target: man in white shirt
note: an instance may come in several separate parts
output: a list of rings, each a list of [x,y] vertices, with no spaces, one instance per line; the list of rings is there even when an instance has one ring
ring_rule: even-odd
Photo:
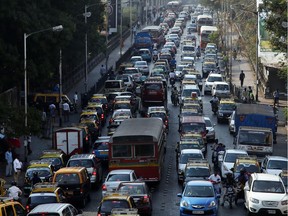
[[[21,160],[19,160],[17,155],[16,154],[14,161],[13,160],[14,174],[14,179],[16,183],[17,184],[18,184],[18,180],[21,172],[22,166],[22,162],[19,161]]]
[[[64,102],[62,106],[63,110],[64,117],[64,121],[67,121],[65,122],[69,121],[70,106],[69,105],[67,102]]]
[[[213,174],[207,179],[213,183],[214,189],[217,193],[217,194],[221,194],[221,177],[219,175],[217,169],[216,171],[215,169],[214,174]]]
[[[22,191],[16,186],[16,182],[12,182],[11,185],[12,186],[8,189],[8,193],[9,197],[10,197],[17,201],[20,201],[20,196],[22,195]]]

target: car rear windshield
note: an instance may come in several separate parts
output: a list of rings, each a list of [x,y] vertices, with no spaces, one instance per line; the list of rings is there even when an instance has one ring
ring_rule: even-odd
[[[46,196],[40,195],[42,196],[33,196],[29,197],[28,202],[28,203],[35,204],[40,204],[53,203],[57,203],[57,199],[56,196]]]
[[[31,213],[28,215],[35,216],[60,216],[59,213],[50,213],[44,212],[42,213]]]
[[[109,182],[114,181],[130,181],[130,174],[110,174],[108,177],[107,181]]]
[[[105,200],[102,204],[100,212],[103,213],[110,213],[112,209],[117,208],[130,208],[129,203],[125,200]]]
[[[161,84],[157,84],[153,83],[155,84],[145,84],[144,87],[146,90],[153,90],[157,91],[162,89],[162,85]]]
[[[74,173],[58,173],[56,176],[56,182],[60,184],[79,184],[80,182],[80,180],[78,174]]]
[[[120,82],[106,82],[105,84],[105,88],[120,88]]]
[[[188,177],[208,177],[210,176],[210,172],[208,168],[200,167],[192,167],[188,169],[187,169],[185,173],[185,176]]]
[[[131,195],[132,194],[144,194],[145,192],[143,185],[135,185],[137,184],[133,185],[131,184],[129,185],[122,185],[119,189],[120,192],[125,192]]]
[[[78,159],[80,160],[73,160],[69,161],[69,164],[68,162],[67,167],[82,167],[89,168],[93,167],[93,163],[92,160]]]
[[[288,165],[288,162],[283,160],[284,161],[280,160],[269,160],[267,167],[267,169],[273,169],[286,170]]]
[[[226,153],[225,162],[231,163],[235,163],[236,159],[240,156],[246,156],[244,155],[248,156],[245,154],[232,153],[228,153],[227,155]]]
[[[189,158],[190,159],[203,159],[202,155],[201,154],[193,153],[184,153],[186,154],[181,154],[180,159],[180,163],[183,164],[187,164]]]

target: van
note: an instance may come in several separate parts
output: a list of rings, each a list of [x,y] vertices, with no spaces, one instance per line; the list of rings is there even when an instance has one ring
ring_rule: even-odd
[[[123,80],[107,80],[105,83],[104,91],[107,96],[110,92],[119,92],[126,91],[126,88]]]
[[[224,98],[229,98],[231,96],[230,92],[230,88],[228,83],[226,82],[214,82],[212,86],[212,92],[211,90],[212,96],[216,95],[217,97]]]
[[[149,77],[144,83],[141,90],[141,99],[144,105],[145,104],[150,104],[150,103],[154,104],[158,104],[162,106],[163,106],[166,100],[167,100],[166,95],[166,89],[161,78],[155,77]]]
[[[45,109],[43,110],[48,111],[49,109],[49,105],[53,103],[56,107],[58,110],[59,108],[60,98],[60,94],[58,93],[36,93],[34,96],[32,106],[33,106],[40,110]],[[67,95],[63,94],[62,95],[62,101],[63,103],[66,102],[69,104],[71,112],[72,111],[74,110],[74,106],[73,104]]]

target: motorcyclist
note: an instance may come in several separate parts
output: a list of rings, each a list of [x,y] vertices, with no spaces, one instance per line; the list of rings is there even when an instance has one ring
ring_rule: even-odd
[[[227,192],[227,188],[232,187],[233,190],[236,196],[236,182],[233,177],[233,174],[230,170],[227,174],[226,172],[226,181],[224,186],[223,184],[223,189],[220,200],[221,200],[221,206],[225,205],[224,204],[224,199]]]
[[[154,48],[152,53],[153,57],[153,60],[156,61],[158,57],[158,52],[157,48]]]
[[[178,91],[176,86],[172,89],[171,96],[171,100],[173,104],[175,97],[177,101],[178,95]]]
[[[38,183],[42,182],[40,177],[39,177],[37,172],[34,172],[33,174],[33,178],[31,179],[32,185],[36,185],[34,184]]]
[[[223,143],[219,143],[216,148],[216,151],[217,153],[221,151],[225,151],[225,145]]]
[[[171,61],[171,66],[173,70],[176,68],[176,61],[174,56],[173,59]]]
[[[201,55],[201,50],[199,45],[196,50],[196,55],[198,58],[198,60]]]
[[[214,170],[214,174],[210,175],[211,176],[207,179],[213,183],[213,186],[216,193],[219,194],[221,193],[221,178],[219,174],[218,175],[218,170]]]
[[[8,190],[7,193],[8,191],[8,196],[12,198],[16,201],[19,201],[20,203],[21,199],[20,196],[22,195],[22,191],[18,188],[16,183],[14,180],[12,183],[11,181],[11,186]]]
[[[216,110],[218,108],[219,100],[217,96],[215,94],[211,100],[210,100],[212,111],[215,112],[213,111],[215,106]]]
[[[239,190],[235,199],[235,204],[237,204],[237,200],[240,198],[244,199],[244,187],[246,183],[248,180],[248,176],[245,168],[241,168],[240,170],[240,174],[236,179],[236,181],[240,190],[240,192]]]
[[[172,87],[175,83],[176,75],[174,71],[171,71],[169,74],[169,80]]]

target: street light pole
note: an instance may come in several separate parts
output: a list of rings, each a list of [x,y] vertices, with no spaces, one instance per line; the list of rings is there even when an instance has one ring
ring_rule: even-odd
[[[122,28],[123,16],[122,12],[123,14],[122,3],[121,1],[121,8],[120,13],[121,11],[120,20],[120,57],[122,57],[122,53],[123,39],[122,31],[123,29]]]
[[[129,10],[130,24],[130,31],[131,43],[131,47],[133,43],[133,34],[132,19],[132,2],[133,1],[129,0],[129,6],[130,12]]]
[[[84,16],[85,20],[85,73],[84,90],[86,94],[87,92],[87,83],[88,67],[88,47],[87,30],[87,17],[90,17],[91,15],[90,11],[89,14],[87,11],[88,7],[89,6],[85,5],[85,8],[83,16]]]
[[[55,27],[45,29],[30,33],[31,34],[24,33],[24,116],[25,120],[24,123],[25,129],[26,131],[27,130],[28,124],[28,106],[27,99],[28,95],[27,86],[27,38],[32,35],[43,32],[48,31],[61,31],[63,30],[63,26],[61,25],[57,26],[53,26]],[[25,163],[27,160],[27,145],[25,145],[27,142],[27,136],[25,136],[24,145],[25,149],[24,147]]]

